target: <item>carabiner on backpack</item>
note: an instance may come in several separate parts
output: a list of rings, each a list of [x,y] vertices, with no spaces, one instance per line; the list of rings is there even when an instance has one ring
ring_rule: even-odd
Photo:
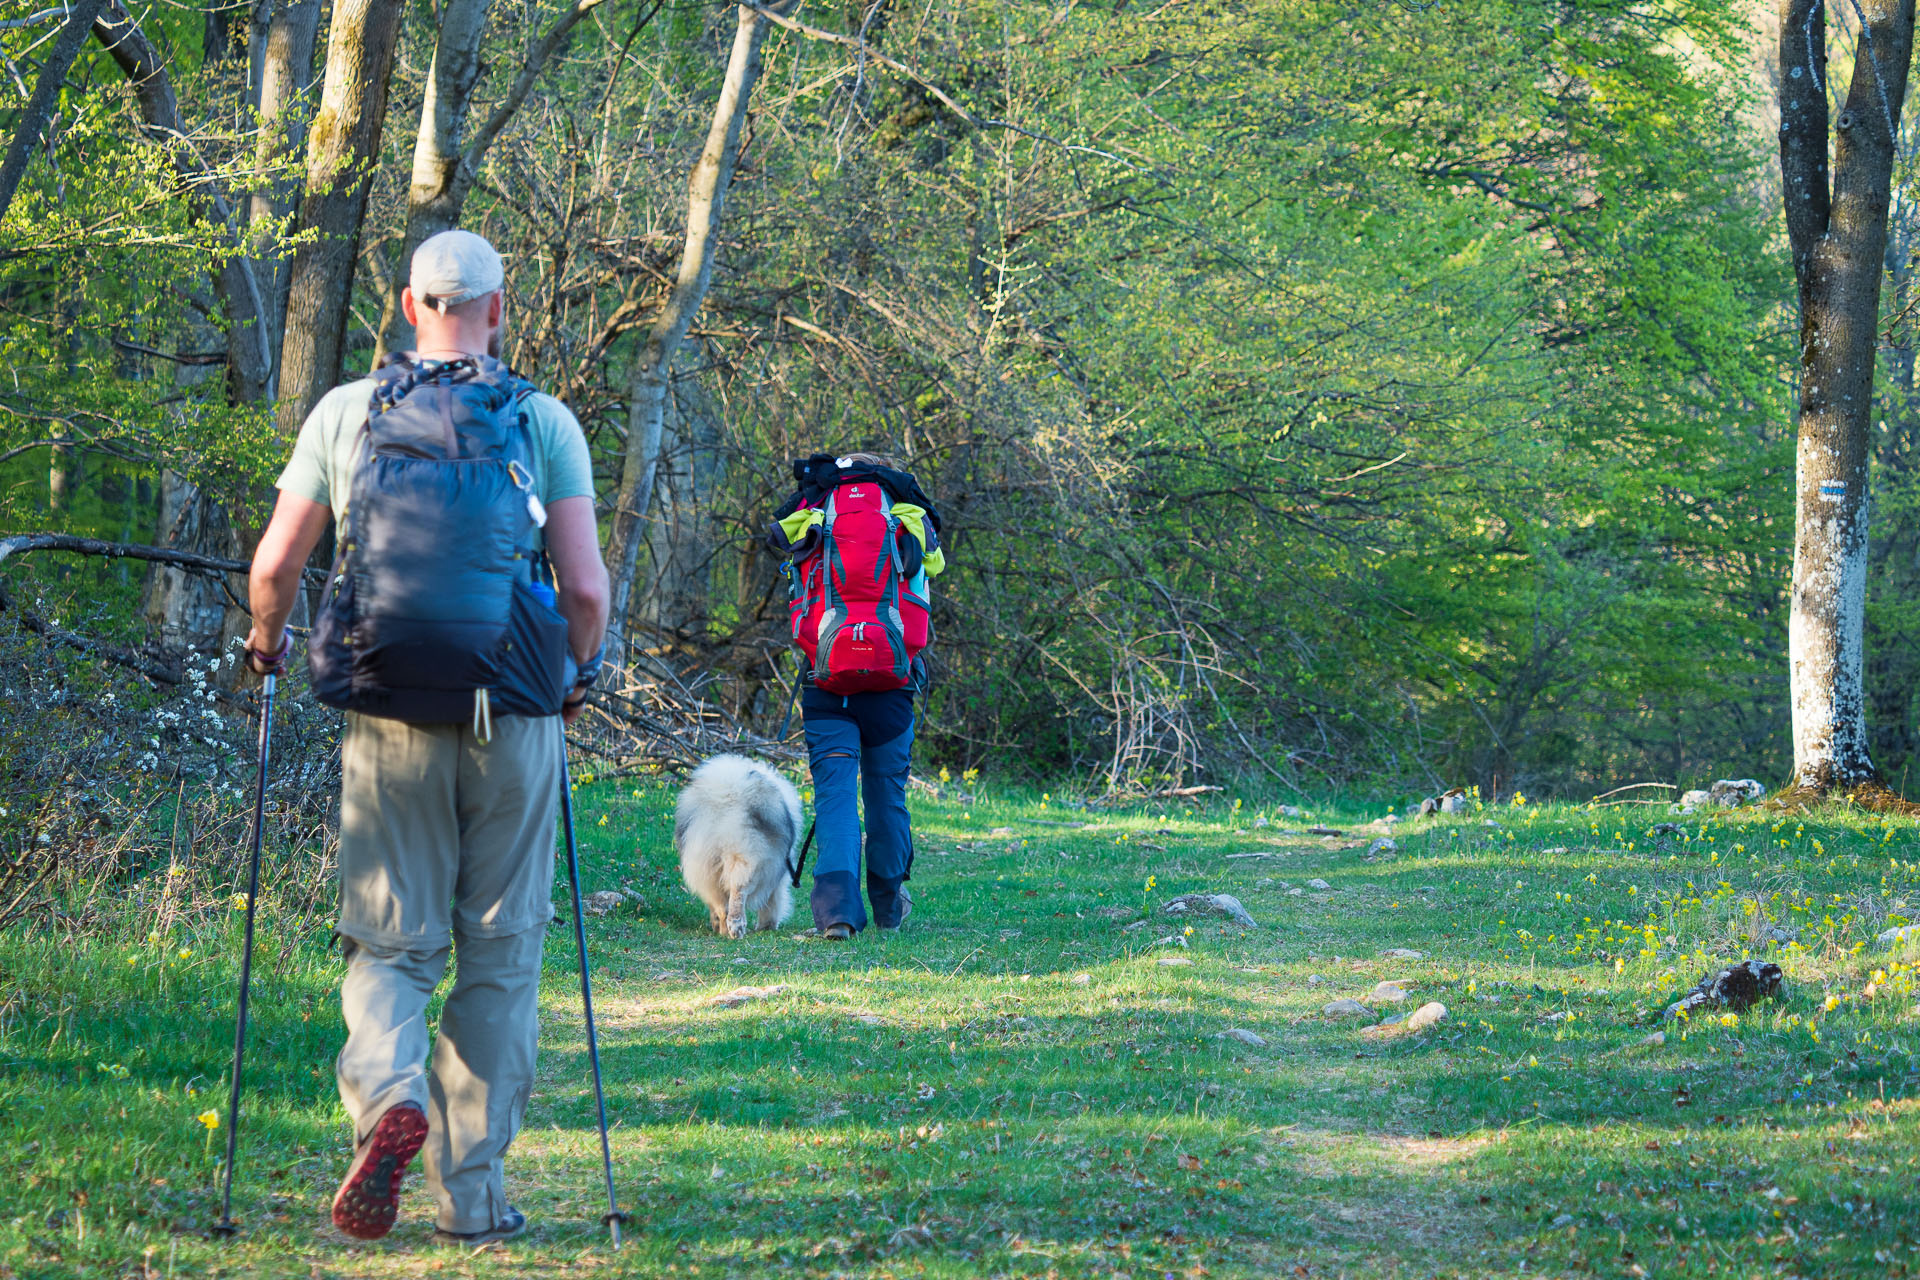
[[[543,528],[547,520],[547,513],[543,504],[534,491],[531,479],[515,460],[510,459],[506,463],[510,477],[525,496],[529,516],[537,528]]]

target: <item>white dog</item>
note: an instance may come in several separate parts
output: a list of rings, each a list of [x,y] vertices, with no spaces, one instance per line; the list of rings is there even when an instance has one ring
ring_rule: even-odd
[[[791,913],[790,861],[801,834],[802,809],[796,789],[773,768],[738,755],[724,754],[710,758],[693,773],[677,802],[674,839],[687,889],[707,904],[715,931],[738,940],[747,934],[747,912],[755,913],[755,927],[764,931],[779,926]]]

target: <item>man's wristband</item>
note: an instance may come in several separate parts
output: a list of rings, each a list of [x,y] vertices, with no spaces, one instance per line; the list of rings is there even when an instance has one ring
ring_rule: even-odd
[[[261,674],[283,674],[292,649],[292,635],[283,629],[280,647],[276,653],[265,653],[248,646],[245,653],[255,671]]]
[[[581,690],[590,689],[597,681],[601,673],[604,651],[604,645],[586,660],[578,665],[574,688]]]

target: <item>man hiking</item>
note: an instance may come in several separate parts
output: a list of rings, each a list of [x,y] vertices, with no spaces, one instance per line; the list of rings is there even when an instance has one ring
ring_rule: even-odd
[[[550,918],[564,722],[576,717],[597,672],[610,595],[595,524],[590,454],[578,422],[558,400],[535,391],[498,360],[505,315],[503,262],[486,239],[458,229],[428,238],[413,256],[402,305],[419,347],[324,397],[303,425],[252,566],[249,662],[260,673],[279,670],[292,645],[286,628],[307,559],[333,519],[339,552],[308,647],[316,696],[345,710],[338,930],[348,965],[341,996],[348,1037],[335,1066],[341,1098],[354,1126],[355,1154],[332,1205],[335,1225],[358,1239],[380,1238],[394,1226],[403,1172],[424,1146],[426,1177],[438,1206],[435,1240],[472,1245],[519,1235],[526,1221],[504,1198],[502,1160],[521,1123],[533,1082],[542,940]],[[451,941],[457,950],[455,981],[440,1016],[430,1070],[425,1009],[447,965]]]

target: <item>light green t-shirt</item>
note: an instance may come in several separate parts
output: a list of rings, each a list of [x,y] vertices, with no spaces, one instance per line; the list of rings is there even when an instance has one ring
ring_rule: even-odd
[[[279,490],[331,507],[336,523],[343,521],[350,494],[359,430],[366,421],[374,380],[368,377],[336,388],[323,397],[302,425],[294,450],[276,485]],[[535,391],[522,402],[531,441],[534,490],[545,505],[570,497],[594,497],[590,452],[580,425],[569,409],[550,394]]]

